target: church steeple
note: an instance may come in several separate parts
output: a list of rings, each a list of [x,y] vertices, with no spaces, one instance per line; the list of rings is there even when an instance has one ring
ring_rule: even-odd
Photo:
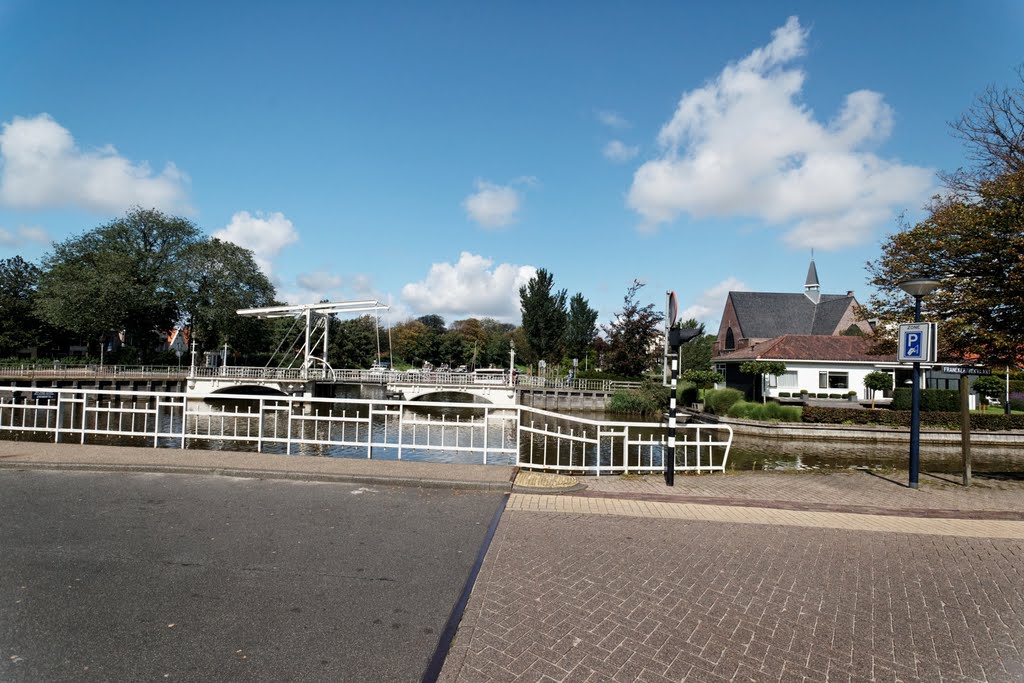
[[[819,303],[820,297],[820,287],[812,250],[812,253],[806,280],[805,283],[805,295],[815,304]]]

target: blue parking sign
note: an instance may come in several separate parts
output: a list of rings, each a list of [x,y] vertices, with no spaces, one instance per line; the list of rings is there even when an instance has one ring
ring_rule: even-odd
[[[934,326],[929,323],[914,323],[899,325],[898,352],[897,358],[899,362],[934,362],[934,343],[933,334]]]

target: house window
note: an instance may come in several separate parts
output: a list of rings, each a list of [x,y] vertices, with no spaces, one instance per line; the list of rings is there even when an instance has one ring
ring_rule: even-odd
[[[734,334],[731,327],[729,327],[726,332],[725,341],[725,350],[735,350],[735,339]]]
[[[849,389],[849,377],[848,372],[822,371],[819,374],[819,388],[824,389]]]
[[[777,386],[781,389],[798,388],[798,381],[797,372],[793,371],[788,371],[777,377],[778,381]]]

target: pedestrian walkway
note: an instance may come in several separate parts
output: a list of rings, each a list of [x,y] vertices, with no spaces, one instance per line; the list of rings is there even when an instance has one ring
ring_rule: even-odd
[[[1024,481],[979,478],[969,490],[957,485],[952,477],[924,477],[918,490],[905,487],[905,473],[827,473],[678,476],[670,489],[658,476],[586,478],[586,490],[555,495],[533,494],[518,478],[440,678],[445,683],[740,681],[1022,681],[1024,671]]]

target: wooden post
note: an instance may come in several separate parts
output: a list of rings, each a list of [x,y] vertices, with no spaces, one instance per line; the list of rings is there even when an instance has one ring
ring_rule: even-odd
[[[963,470],[963,485],[968,488],[971,484],[971,464],[970,441],[969,384],[969,376],[965,374],[961,374],[959,380],[959,385],[961,401],[961,439]]]

